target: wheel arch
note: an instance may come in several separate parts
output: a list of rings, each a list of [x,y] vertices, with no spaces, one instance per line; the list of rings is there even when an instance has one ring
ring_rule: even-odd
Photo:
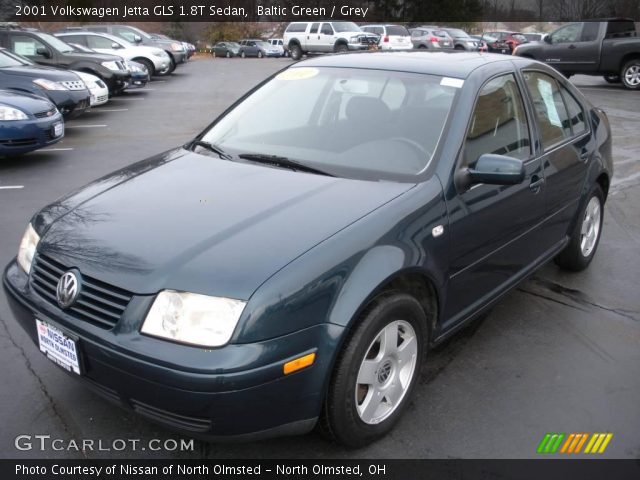
[[[640,61],[640,51],[636,51],[638,52],[631,52],[624,55],[621,60],[618,66],[618,73],[620,73],[622,69],[626,64],[628,62],[635,59],[639,59]]]

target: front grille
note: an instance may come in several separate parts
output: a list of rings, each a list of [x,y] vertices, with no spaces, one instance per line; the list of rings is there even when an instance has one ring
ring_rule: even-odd
[[[196,432],[206,432],[210,430],[211,426],[211,420],[207,418],[187,416],[174,413],[154,407],[131,398],[131,404],[134,410],[139,414],[163,424],[176,428]]]
[[[88,108],[90,105],[90,99],[88,98],[84,99],[83,99],[77,103],[76,108]]]
[[[34,116],[37,118],[44,118],[53,116],[56,112],[56,109],[54,108],[51,109],[46,111],[40,112],[35,113]]]
[[[37,143],[37,139],[33,138],[28,138],[24,139],[0,139],[0,144],[7,147],[12,147],[27,146],[32,145]]]
[[[108,95],[104,95],[102,96],[98,96],[96,100],[98,101],[96,102],[106,102],[108,99]]]
[[[67,311],[71,316],[105,329],[110,329],[114,327],[122,315],[131,300],[132,293],[88,276],[82,275],[79,295],[75,302]],[[59,279],[69,268],[45,255],[40,254],[36,257],[32,266],[31,277],[31,285],[38,294],[51,303],[57,306],[56,290]]]
[[[75,80],[73,81],[63,81],[61,82],[67,89],[76,91],[78,90],[82,90],[86,89],[86,87],[85,83],[81,80]]]

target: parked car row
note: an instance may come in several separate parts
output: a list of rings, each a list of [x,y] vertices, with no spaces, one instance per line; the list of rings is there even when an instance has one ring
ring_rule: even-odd
[[[56,143],[64,136],[64,120],[79,116],[88,109],[107,103],[110,97],[131,89],[144,87],[154,75],[167,75],[189,58],[192,45],[159,36],[152,36],[136,28],[125,25],[100,25],[68,28],[53,35],[30,28],[22,28],[13,23],[0,25],[0,156],[15,156]]]
[[[242,57],[240,58],[253,57],[261,58],[270,57],[281,57],[285,56],[285,52],[282,39],[272,39],[268,40],[256,39],[243,39],[238,42],[226,41],[216,43],[212,49],[212,55],[215,57]]]

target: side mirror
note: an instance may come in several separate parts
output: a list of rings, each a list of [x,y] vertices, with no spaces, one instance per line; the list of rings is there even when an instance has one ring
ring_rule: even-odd
[[[524,179],[525,175],[525,168],[522,160],[507,156],[492,154],[483,154],[477,161],[473,169],[468,168],[462,170],[459,179],[460,186],[466,189],[473,185],[482,183],[493,185],[513,185],[521,183]]]
[[[46,47],[37,47],[36,52],[37,55],[42,56],[45,58],[49,58],[52,56],[51,55],[49,51]]]
[[[552,44],[552,37],[551,35],[547,35],[543,37],[543,41],[548,44]]]
[[[133,38],[134,38],[134,42],[137,43],[143,42],[142,41],[142,37],[139,35],[135,34]]]
[[[115,42],[113,42],[111,46],[112,49],[119,49],[123,48],[119,43]]]

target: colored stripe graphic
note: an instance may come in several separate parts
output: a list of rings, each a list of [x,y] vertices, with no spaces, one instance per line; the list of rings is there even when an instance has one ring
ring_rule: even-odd
[[[537,449],[537,454],[553,454],[557,453],[566,454],[577,454],[581,453],[590,454],[600,454],[604,453],[614,435],[611,433],[578,433],[576,432],[567,434],[555,432],[550,432],[545,434]]]
[[[565,436],[565,433],[557,433],[547,433],[543,438],[538,447],[537,453],[546,454],[551,454],[556,453],[561,443]]]
[[[606,449],[613,436],[613,433],[594,433],[587,445],[584,453],[589,453],[593,454],[595,453],[602,454]]]

